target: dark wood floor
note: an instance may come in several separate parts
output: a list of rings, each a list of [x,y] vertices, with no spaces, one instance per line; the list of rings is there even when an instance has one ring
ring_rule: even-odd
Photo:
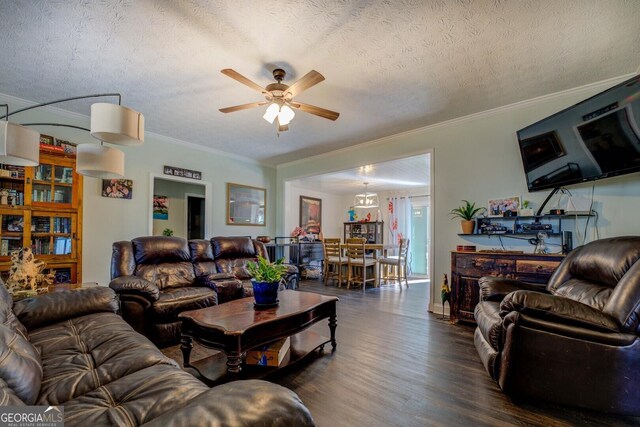
[[[318,426],[452,426],[481,425],[492,426],[515,425],[551,426],[590,425],[640,425],[640,418],[620,417],[535,402],[513,402],[501,392],[485,371],[473,346],[473,327],[453,325],[426,311],[426,283],[412,284],[409,290],[390,286],[365,291],[324,286],[320,281],[304,281],[300,290],[339,296],[338,310],[337,349],[333,354],[327,346],[324,355],[313,359],[274,381],[295,391],[310,410]],[[312,328],[317,332],[328,333],[327,323],[323,321]],[[177,346],[164,351],[181,362]],[[206,354],[208,350],[196,347],[193,359]]]

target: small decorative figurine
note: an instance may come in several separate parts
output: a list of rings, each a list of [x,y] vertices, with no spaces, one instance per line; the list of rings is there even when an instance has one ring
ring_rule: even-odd
[[[444,274],[443,282],[441,286],[441,295],[443,310],[443,315],[442,319],[446,318],[445,317],[444,312],[444,306],[445,302],[449,301],[450,304],[451,290],[448,283],[447,273]]]
[[[11,253],[12,264],[6,284],[9,292],[16,296],[31,296],[47,292],[49,286],[53,284],[55,276],[53,271],[47,274],[41,272],[46,268],[46,263],[35,258],[30,248],[26,247]]]
[[[355,212],[355,210],[353,206],[351,206],[348,212],[349,216],[349,221],[352,222],[356,221],[357,216]]]

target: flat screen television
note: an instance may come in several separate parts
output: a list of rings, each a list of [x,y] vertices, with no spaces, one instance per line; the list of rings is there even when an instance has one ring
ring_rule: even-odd
[[[636,76],[592,97],[518,131],[517,136],[528,186],[530,192],[640,171],[640,76]]]

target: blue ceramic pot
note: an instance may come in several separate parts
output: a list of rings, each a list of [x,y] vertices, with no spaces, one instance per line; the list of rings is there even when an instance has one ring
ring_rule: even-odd
[[[255,302],[258,305],[272,305],[278,303],[277,295],[279,287],[279,282],[270,283],[268,282],[259,282],[252,280]]]

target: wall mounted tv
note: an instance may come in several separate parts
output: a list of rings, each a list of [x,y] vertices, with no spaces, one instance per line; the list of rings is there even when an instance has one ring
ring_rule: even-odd
[[[640,75],[630,79],[588,99],[518,131],[517,135],[528,186],[530,192],[640,171]]]

